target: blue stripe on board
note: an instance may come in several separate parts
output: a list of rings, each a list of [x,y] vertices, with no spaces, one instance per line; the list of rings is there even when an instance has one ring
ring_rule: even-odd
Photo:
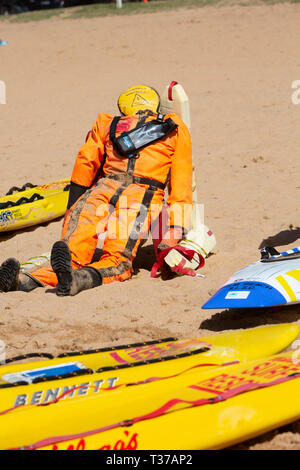
[[[287,302],[283,295],[277,290],[268,284],[259,282],[250,281],[246,282],[237,282],[224,286],[205,303],[202,307],[202,309],[252,308],[263,307],[267,307],[286,304]]]
[[[277,258],[283,256],[290,255],[288,254],[296,253],[300,251],[300,247],[296,247],[296,248],[288,250],[279,254],[280,255],[275,255],[270,257],[269,259],[272,259]]]

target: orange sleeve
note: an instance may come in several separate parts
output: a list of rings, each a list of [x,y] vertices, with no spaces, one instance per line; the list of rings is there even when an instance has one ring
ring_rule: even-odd
[[[104,121],[108,121],[101,118],[100,114],[88,135],[86,142],[81,148],[77,156],[72,174],[71,181],[82,186],[89,187],[93,185],[94,181],[103,159],[105,152],[105,148],[104,141],[105,143]]]
[[[170,222],[170,226],[181,227],[185,230],[189,229],[192,210],[192,177],[193,173],[192,152],[192,148],[191,137],[187,127],[177,115],[172,115],[172,119],[178,124],[177,133],[177,140],[175,150],[172,159],[169,186],[169,195],[167,201],[169,208]]]

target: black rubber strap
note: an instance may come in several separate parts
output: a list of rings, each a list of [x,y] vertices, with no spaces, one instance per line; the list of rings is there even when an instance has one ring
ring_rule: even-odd
[[[137,156],[133,156],[135,157],[128,158],[127,170],[127,174],[132,176],[134,171],[136,162]]]
[[[10,358],[3,361],[4,364],[9,364],[13,362],[17,362],[23,360],[31,358],[40,358],[53,359],[56,357],[51,354],[47,353],[29,353],[27,354],[21,355]]]
[[[37,193],[34,193],[31,197],[27,198],[28,197],[21,197],[19,200],[15,201],[7,201],[3,203],[0,203],[0,210],[2,210],[10,208],[19,206],[24,204],[31,203],[35,202],[35,201],[44,199],[44,197]]]
[[[109,202],[110,206],[110,212],[114,211],[113,210],[112,207],[115,208],[118,202],[120,197],[125,189],[126,189],[128,185],[126,184],[122,184],[116,191],[112,197]]]
[[[17,192],[22,192],[28,189],[31,189],[36,187],[38,186],[30,183],[26,183],[20,188],[15,186],[9,189],[9,191],[5,194],[7,195],[11,195]]]
[[[114,117],[111,123],[109,135],[109,137],[112,143],[114,144],[116,138],[115,136],[116,132],[116,128],[118,123],[121,118],[120,116],[116,116],[118,117]]]
[[[115,180],[123,182],[123,184],[127,186],[130,184],[141,184],[150,186],[149,190],[150,189],[156,189],[154,190],[160,189],[164,190],[166,186],[166,184],[154,179],[145,177],[134,176],[128,175],[125,173],[119,173],[117,174],[113,174],[107,175],[104,177]]]
[[[205,346],[198,349],[187,351],[183,353],[173,354],[167,356],[151,359],[147,359],[143,361],[133,362],[134,363],[128,362],[128,363],[102,367],[96,370],[88,369],[83,369],[69,373],[55,376],[47,377],[36,378],[33,383],[45,382],[72,377],[87,375],[104,372],[111,371],[115,371],[123,369],[141,366],[147,364],[151,364],[168,361],[175,359],[187,357],[203,353],[209,351],[211,347],[205,347]],[[24,381],[19,381],[21,382],[7,383],[0,384],[0,389],[11,388],[26,385],[30,385],[29,383]],[[104,348],[99,351],[111,351],[119,349],[122,349],[122,345],[121,347],[109,348]],[[72,355],[76,355],[79,353],[69,353],[67,354],[63,354],[57,357],[71,357]],[[137,345],[150,344],[154,344],[158,341],[152,341],[154,342],[141,343],[137,343]],[[86,354],[89,353],[93,353],[98,351],[88,351],[89,352],[81,352]],[[160,341],[164,342],[165,340]]]
[[[171,167],[168,172],[167,177],[165,183],[165,188],[169,182],[171,171]]]
[[[279,255],[280,253],[273,247],[266,246],[261,249],[261,259],[267,259],[271,256]]]
[[[133,176],[133,183],[138,184],[142,184],[149,185],[149,189],[156,189],[154,190],[160,189],[164,190],[166,186],[167,185],[161,182],[150,178],[135,176]]]
[[[105,176],[104,173],[103,169],[106,162],[107,155],[106,152],[103,155],[103,156],[100,167],[99,168],[94,179],[93,185],[94,183],[96,184],[99,180]]]
[[[86,355],[98,353],[115,351],[124,349],[127,350],[127,349],[163,343],[176,341],[179,339],[176,337],[169,337],[156,340],[152,340],[144,342],[139,342],[122,345],[112,346],[80,351],[75,351],[62,353],[56,356],[49,353],[30,353],[13,357],[3,361],[4,364],[8,364],[14,362],[31,358],[45,358],[49,359],[62,358],[66,358],[81,355]]]
[[[155,189],[146,189],[143,199],[141,203],[139,211],[136,218],[125,248],[122,254],[127,258],[130,259],[133,251],[141,235],[143,226],[147,216],[153,198],[155,193]]]

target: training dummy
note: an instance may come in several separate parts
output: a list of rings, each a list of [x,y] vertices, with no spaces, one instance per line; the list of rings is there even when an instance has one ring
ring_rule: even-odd
[[[58,296],[74,295],[81,291],[115,281],[123,281],[130,278],[133,272],[132,263],[141,242],[147,238],[151,224],[158,219],[162,209],[164,198],[164,191],[167,185],[169,192],[167,200],[168,226],[156,252],[163,256],[171,254],[170,248],[176,247],[190,229],[192,210],[192,176],[193,172],[191,140],[188,128],[177,114],[171,113],[163,116],[159,114],[160,100],[158,93],[153,89],[144,85],[131,87],[119,97],[118,104],[121,116],[115,118],[110,114],[99,115],[76,159],[72,175],[68,206],[63,225],[61,239],[52,246],[50,263],[29,273],[20,273],[19,261],[9,257],[0,267],[0,291],[5,292],[13,290],[30,291],[39,286],[54,286]],[[98,261],[92,261],[100,234],[105,234],[102,257]]]

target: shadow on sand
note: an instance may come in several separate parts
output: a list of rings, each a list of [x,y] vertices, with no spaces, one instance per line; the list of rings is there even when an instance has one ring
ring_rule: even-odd
[[[61,217],[53,220],[42,223],[40,223],[30,227],[24,228],[17,230],[4,232],[0,232],[0,243],[11,239],[20,234],[28,232],[33,232],[40,227],[46,227],[53,222],[56,222],[64,219]]]
[[[213,314],[210,318],[205,320],[200,324],[199,328],[217,332],[219,332],[232,329],[232,330],[244,328],[250,328],[263,325],[296,322],[300,320],[300,304],[296,305],[291,305],[279,307],[248,309],[236,309],[226,310]]]
[[[289,224],[289,230],[284,230],[274,235],[272,235],[265,239],[260,243],[259,248],[260,249],[267,246],[274,247],[288,245],[295,242],[300,238],[300,229],[299,227],[295,227],[291,224],[290,226]]]

